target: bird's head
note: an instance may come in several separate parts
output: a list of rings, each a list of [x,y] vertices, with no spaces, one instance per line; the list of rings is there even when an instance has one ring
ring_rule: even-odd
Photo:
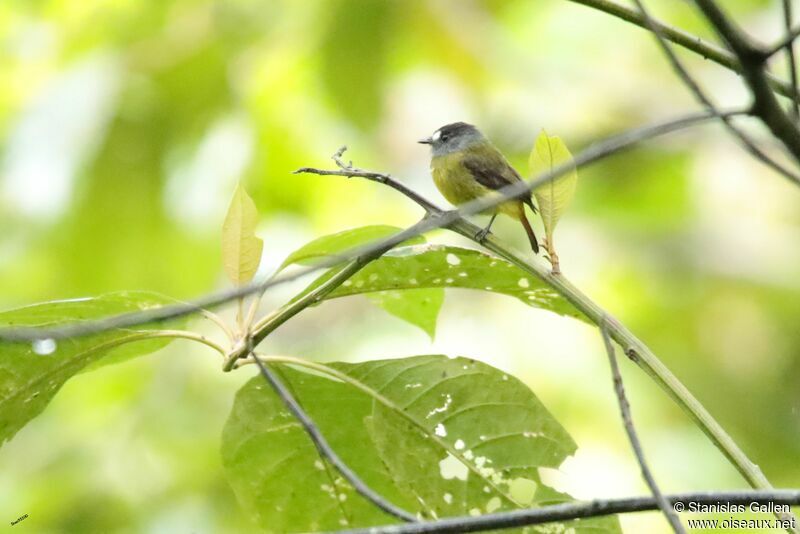
[[[431,136],[417,141],[422,144],[427,144],[431,146],[432,154],[435,156],[443,155],[464,150],[476,144],[486,142],[483,134],[474,126],[470,124],[462,122],[455,122],[441,127],[434,132]]]

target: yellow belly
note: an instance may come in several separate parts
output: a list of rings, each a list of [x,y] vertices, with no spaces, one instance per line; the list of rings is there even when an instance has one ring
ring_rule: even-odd
[[[482,185],[474,179],[471,173],[461,165],[457,154],[432,157],[431,166],[432,174],[435,185],[449,203],[458,206],[481,197],[499,195],[496,192]],[[512,200],[485,211],[488,215],[497,212],[519,219],[520,212],[524,213],[524,208],[522,202],[518,200]]]

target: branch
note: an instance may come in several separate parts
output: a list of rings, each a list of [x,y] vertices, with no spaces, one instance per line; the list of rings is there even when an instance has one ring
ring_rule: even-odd
[[[435,533],[439,534],[475,532],[520,527],[545,523],[653,510],[659,509],[654,497],[635,497],[630,498],[588,501],[517,510],[474,517],[470,516],[452,517],[429,522],[422,522],[405,525],[390,525],[345,531],[340,531],[340,534],[414,534]],[[688,509],[692,505],[712,505],[727,504],[748,506],[752,503],[765,504],[796,505],[800,504],[800,490],[788,490],[711,492],[687,493],[668,495],[664,498],[674,507]]]
[[[678,45],[720,65],[741,74],[743,69],[736,56],[728,51],[687,32],[665,24],[657,20],[653,20],[654,25],[664,38]],[[599,10],[640,27],[652,31],[639,11],[624,5],[620,5],[610,0],[569,0],[569,1]],[[767,77],[772,88],[779,93],[795,101],[800,100],[798,89],[767,72]]]
[[[713,0],[695,0],[696,4],[716,31],[728,44],[738,57],[743,69],[743,74],[754,100],[754,113],[759,116],[772,133],[784,144],[796,161],[800,163],[800,130],[782,109],[769,85],[765,72],[765,65],[770,53],[756,46],[744,32],[730,19],[722,11]]]
[[[385,512],[406,522],[417,522],[417,517],[387,501],[363,482],[359,476],[349,468],[346,464],[330,446],[313,421],[303,409],[283,382],[256,356],[254,360],[262,375],[268,382],[286,407],[301,424],[319,452],[353,487],[358,493]]]
[[[794,40],[799,34],[794,32],[800,32],[800,28],[794,31],[790,30],[793,21],[792,6],[791,0],[783,0],[783,4],[784,24],[787,37],[784,41],[787,54],[786,56],[790,74],[790,78],[792,86],[794,92],[797,93],[798,81],[798,77],[794,47]],[[790,106],[795,121],[800,120],[800,105],[796,99],[793,99]]]
[[[653,33],[658,43],[674,70],[699,101],[707,110],[720,118],[725,126],[748,152],[768,166],[786,177],[796,185],[800,185],[800,175],[776,162],[764,153],[746,134],[732,123],[729,118],[723,116],[689,73],[660,32],[654,21],[650,16],[648,11],[641,0],[634,0],[646,23]]]
[[[437,209],[437,216],[431,216],[402,231],[381,240],[348,250],[291,273],[204,296],[191,302],[160,307],[144,311],[126,313],[95,320],[84,321],[49,327],[14,326],[0,328],[0,341],[28,343],[44,339],[56,340],[90,335],[116,329],[166,321],[225,304],[244,296],[262,292],[272,287],[293,281],[314,272],[341,264],[357,257],[386,247],[390,248],[411,238],[431,230],[448,226],[459,217],[472,215],[497,205],[510,198],[544,184],[571,170],[573,166],[562,165],[539,175],[533,181],[518,181],[498,191],[498,195],[483,198],[463,205],[459,210],[445,213]],[[687,114],[679,118],[629,130],[603,140],[582,151],[574,157],[573,162],[576,167],[590,164],[635,146],[644,141],[708,121],[717,117],[707,112]],[[343,176],[358,176],[383,183],[383,174],[364,171],[331,171],[301,169],[295,172],[313,172]],[[737,109],[720,113],[723,118],[750,115],[748,110]],[[386,184],[413,199],[422,197],[408,195],[409,190],[400,184]],[[420,204],[427,211],[428,207]]]
[[[615,350],[605,324],[600,327],[601,333],[608,356],[613,378],[614,386],[624,426],[634,453],[640,468],[643,478],[650,489],[655,501],[676,534],[685,534],[685,531],[675,511],[664,497],[659,488],[646,462],[643,450],[635,429],[629,403],[626,396],[623,383],[616,356]]]

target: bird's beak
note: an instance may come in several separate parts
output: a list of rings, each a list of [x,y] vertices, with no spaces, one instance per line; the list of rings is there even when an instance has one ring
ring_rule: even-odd
[[[418,140],[418,143],[423,144],[429,144],[429,145],[433,143],[433,141],[431,137],[428,137]]]

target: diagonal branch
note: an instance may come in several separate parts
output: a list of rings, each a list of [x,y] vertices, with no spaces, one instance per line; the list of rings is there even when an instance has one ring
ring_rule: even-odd
[[[417,517],[387,501],[380,495],[369,487],[338,455],[331,447],[311,418],[304,410],[286,386],[274,372],[258,357],[254,357],[254,361],[259,368],[262,375],[271,386],[286,407],[301,424],[319,452],[352,486],[360,494],[385,512],[407,522],[417,522]]]
[[[636,497],[630,498],[588,501],[547,506],[540,508],[533,508],[476,516],[451,517],[429,522],[421,522],[404,525],[390,525],[345,531],[340,531],[340,534],[423,534],[427,533],[446,534],[453,534],[515,528],[546,523],[645,511],[658,510],[658,505],[653,497]],[[719,506],[723,504],[749,506],[753,503],[786,506],[800,504],[800,490],[706,492],[668,495],[664,498],[676,509],[690,510],[700,505]]]
[[[676,534],[685,534],[685,531],[675,511],[664,497],[659,488],[646,462],[643,450],[634,426],[629,403],[627,399],[613,344],[604,322],[600,329],[609,360],[616,394],[624,426],[643,477],[660,509]]]
[[[737,57],[728,51],[683,30],[675,28],[657,20],[653,19],[653,25],[665,39],[718,64],[740,74],[743,72],[742,66]],[[642,28],[652,31],[640,11],[611,0],[569,0],[569,1],[601,11]],[[767,72],[767,77],[770,85],[775,91],[795,101],[800,100],[800,95],[797,88]]]

